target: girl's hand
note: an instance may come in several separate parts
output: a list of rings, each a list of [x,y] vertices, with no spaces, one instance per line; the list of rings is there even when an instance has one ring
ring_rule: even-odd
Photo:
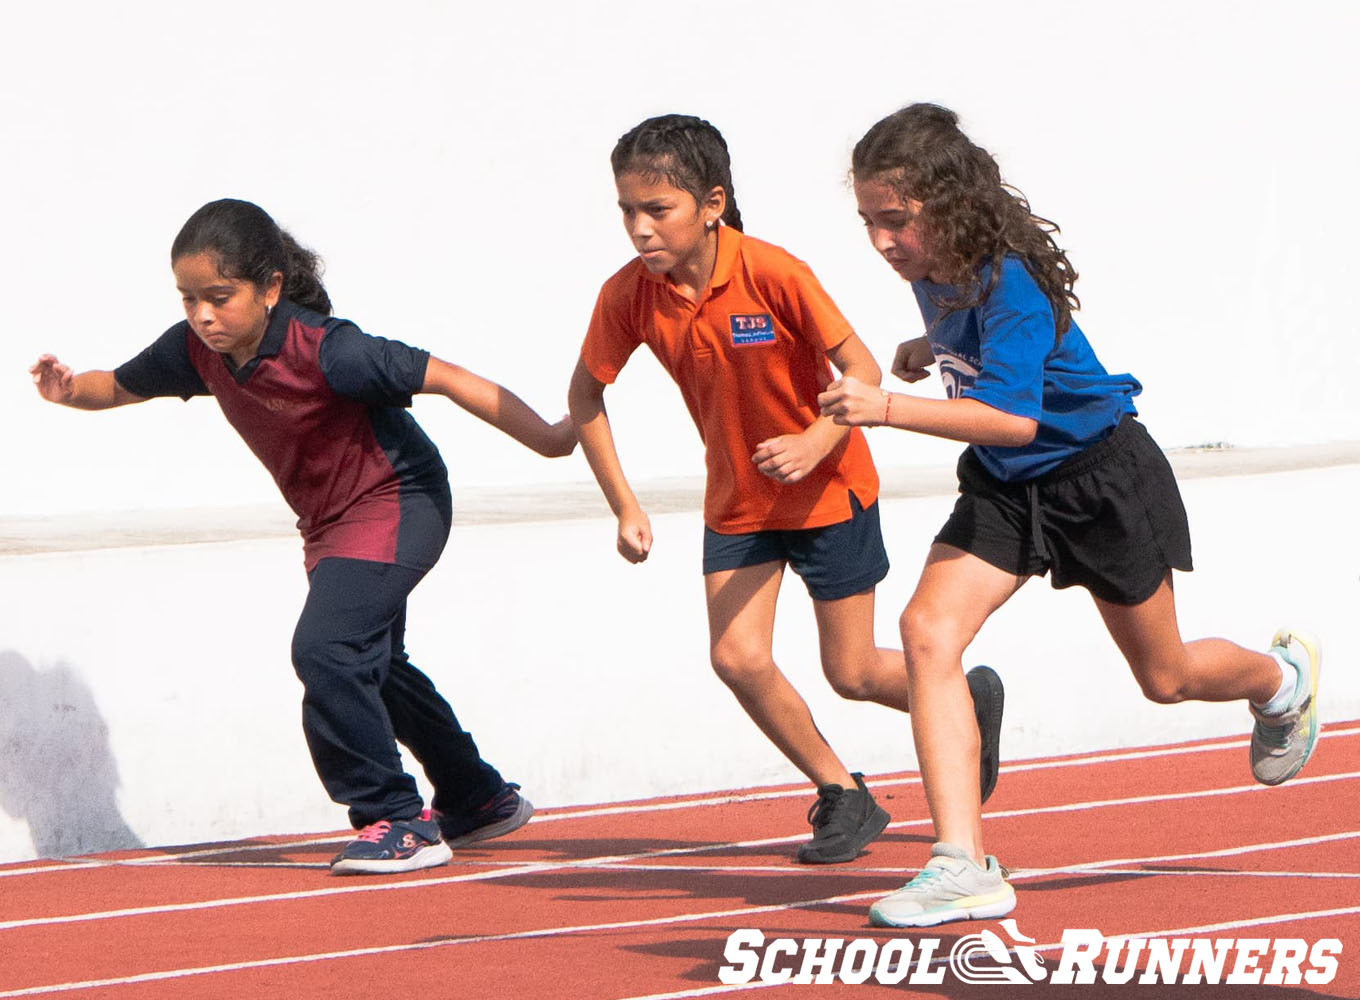
[[[620,554],[631,563],[638,564],[647,559],[653,540],[649,520],[643,510],[634,508],[620,514],[618,520],[617,548]]]
[[[897,347],[891,369],[896,376],[907,382],[916,382],[929,376],[928,366],[936,361],[926,336],[922,336],[901,343]]]
[[[820,448],[805,434],[791,434],[772,438],[760,443],[751,458],[760,472],[770,478],[785,484],[795,483],[802,479],[826,457],[826,452]]]
[[[29,371],[39,394],[46,401],[62,404],[68,404],[75,396],[74,373],[70,367],[60,362],[54,355],[44,354],[39,357]]]
[[[886,420],[888,393],[880,387],[866,384],[851,376],[847,376],[830,384],[818,397],[821,414],[834,420],[835,424],[855,426],[872,426],[881,424]]]

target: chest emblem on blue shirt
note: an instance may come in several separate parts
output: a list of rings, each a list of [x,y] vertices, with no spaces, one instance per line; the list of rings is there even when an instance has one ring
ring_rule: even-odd
[[[733,346],[743,346],[775,342],[775,331],[772,316],[766,312],[760,314],[729,314],[729,323]]]
[[[962,392],[975,384],[980,369],[966,359],[939,350],[937,354],[938,368],[947,399],[958,398]]]

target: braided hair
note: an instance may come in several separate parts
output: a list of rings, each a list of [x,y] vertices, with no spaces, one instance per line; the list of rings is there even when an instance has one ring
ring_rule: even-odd
[[[670,114],[647,119],[623,135],[612,151],[610,161],[615,178],[630,172],[663,179],[671,185],[692,195],[701,204],[714,187],[722,187],[726,195],[726,205],[720,221],[738,231],[742,231],[742,219],[735,200],[728,148],[720,132],[707,121],[694,116]]]

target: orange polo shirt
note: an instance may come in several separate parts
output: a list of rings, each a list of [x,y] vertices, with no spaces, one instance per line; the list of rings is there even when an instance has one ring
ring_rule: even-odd
[[[695,304],[677,292],[662,275],[653,275],[635,258],[604,283],[582,349],[582,361],[599,382],[613,383],[635,348],[645,343],[675,380],[705,445],[707,472],[704,517],[707,527],[724,534],[822,527],[851,519],[850,492],[866,508],[878,499],[879,480],[862,431],[854,427],[809,475],[795,484],[782,484],[760,473],[751,457],[761,442],[780,435],[801,433],[820,416],[815,397],[834,377],[825,352],[841,344],[854,331],[806,265],[778,247],[720,225],[716,265],[711,282]]]

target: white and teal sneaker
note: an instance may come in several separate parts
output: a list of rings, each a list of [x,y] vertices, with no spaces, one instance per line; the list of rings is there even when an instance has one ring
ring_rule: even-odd
[[[985,869],[974,862],[967,852],[951,844],[937,843],[931,848],[931,857],[924,869],[902,889],[876,902],[869,911],[871,925],[886,927],[925,927],[953,921],[1001,918],[1013,910],[1016,902],[1015,891],[1005,879],[1006,873],[993,856],[987,856]]]
[[[1305,765],[1314,750],[1320,729],[1317,713],[1317,693],[1321,657],[1320,644],[1316,638],[1297,630],[1282,629],[1274,636],[1269,652],[1286,668],[1291,667],[1297,671],[1296,688],[1290,706],[1278,715],[1265,715],[1255,704],[1250,707],[1255,720],[1250,747],[1250,759],[1253,775],[1258,782],[1268,785],[1278,785],[1292,777]]]

